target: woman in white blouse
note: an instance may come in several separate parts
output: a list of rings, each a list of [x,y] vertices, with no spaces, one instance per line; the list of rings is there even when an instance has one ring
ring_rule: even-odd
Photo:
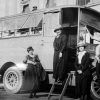
[[[91,79],[90,64],[90,55],[89,54],[85,49],[87,45],[85,44],[79,44],[78,47],[79,53],[78,51],[77,57],[75,62],[76,74],[76,95],[79,99],[80,97],[80,100],[90,100],[90,89]]]

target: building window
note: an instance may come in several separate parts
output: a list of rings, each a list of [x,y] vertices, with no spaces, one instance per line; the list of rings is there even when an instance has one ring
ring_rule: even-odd
[[[22,6],[22,12],[25,13],[29,12],[30,11],[29,4],[30,0],[21,0],[20,3]]]
[[[79,6],[84,5],[85,5],[89,3],[90,2],[92,1],[90,0],[78,0],[77,5],[81,5]]]
[[[23,6],[23,11],[21,12],[26,13],[30,11],[29,6],[29,4],[27,4]]]

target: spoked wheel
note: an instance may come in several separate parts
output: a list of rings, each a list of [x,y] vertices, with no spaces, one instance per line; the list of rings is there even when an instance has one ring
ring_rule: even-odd
[[[12,67],[8,68],[4,75],[3,80],[5,90],[9,93],[18,93],[20,90],[22,86],[23,81],[23,77],[21,71],[18,70],[17,67]]]
[[[92,82],[91,83],[91,94],[94,100],[100,100],[100,84],[97,80],[97,76],[95,75]]]

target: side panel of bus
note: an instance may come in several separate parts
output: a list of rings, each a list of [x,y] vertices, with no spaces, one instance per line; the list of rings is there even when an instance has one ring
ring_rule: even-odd
[[[12,37],[14,38],[2,39],[0,41],[0,68],[4,63],[8,62],[21,63],[22,63],[22,62],[25,57],[27,53],[27,47],[32,46],[35,50],[36,53],[38,53],[41,48],[40,49],[41,45],[41,40],[42,36],[40,35],[32,35],[34,36],[19,37],[16,38]]]
[[[46,67],[49,71],[53,71],[53,56],[54,52],[53,43],[55,36],[54,30],[59,24],[59,14],[61,13],[57,12],[59,13],[46,13],[44,16],[44,21],[43,19],[44,23],[43,21],[44,25],[44,29],[43,42],[42,50],[43,56],[42,54],[43,64],[46,64],[42,66],[45,66],[45,69]],[[52,81],[52,77],[49,73],[49,83],[52,83],[53,79]]]

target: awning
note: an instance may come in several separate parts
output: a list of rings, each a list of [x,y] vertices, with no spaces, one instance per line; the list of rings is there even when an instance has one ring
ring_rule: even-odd
[[[87,25],[92,27],[99,31],[100,31],[100,14],[95,11],[94,11],[87,9],[81,9],[81,11],[80,22],[84,24],[85,25]]]
[[[30,14],[32,15],[22,16],[21,17],[17,19],[17,29],[27,28],[32,27],[36,27],[41,26],[42,28],[42,24],[41,21],[43,16],[41,15],[43,14]],[[40,24],[41,24],[41,25],[40,26]]]
[[[17,29],[16,28],[16,26],[15,19],[9,19],[7,20],[1,20],[0,23],[0,31],[11,30]]]
[[[42,27],[42,23],[43,13],[38,13],[40,14],[36,13],[37,14],[32,13],[30,14],[25,14],[17,15],[13,17],[8,17],[10,18],[6,17],[5,19],[1,20],[0,21],[0,31],[11,30],[20,29],[33,27],[37,28],[38,27]]]

